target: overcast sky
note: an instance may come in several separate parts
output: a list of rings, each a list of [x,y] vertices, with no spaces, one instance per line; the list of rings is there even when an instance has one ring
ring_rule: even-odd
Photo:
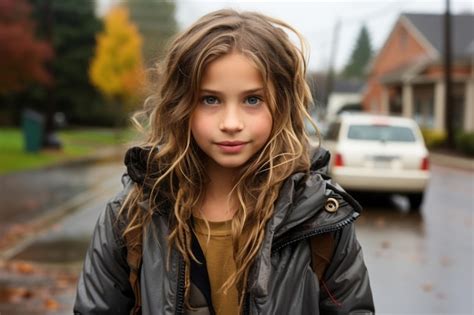
[[[334,38],[334,32],[336,21],[340,21],[339,39],[335,56],[335,66],[339,69],[345,65],[351,53],[361,27],[364,23],[368,28],[374,50],[380,49],[401,12],[420,13],[435,13],[442,14],[445,9],[445,0],[395,0],[377,1],[359,0],[343,1],[339,0],[285,1],[276,0],[268,1],[227,1],[177,0],[177,19],[181,28],[187,27],[202,15],[214,10],[228,7],[240,10],[254,10],[284,20],[299,30],[308,41],[310,47],[309,69],[314,70],[326,70],[329,64],[331,52],[331,44]],[[474,0],[451,0],[451,13],[474,13]],[[112,3],[120,3],[120,0],[98,0],[100,5],[99,11],[104,12]]]

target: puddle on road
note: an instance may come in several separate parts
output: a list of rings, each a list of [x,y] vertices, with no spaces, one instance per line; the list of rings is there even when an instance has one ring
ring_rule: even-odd
[[[49,241],[40,241],[32,244],[11,259],[16,260],[29,261],[35,263],[62,264],[65,264],[81,262],[83,261],[88,247],[90,243],[90,239],[78,240],[74,239],[70,240],[65,239]]]

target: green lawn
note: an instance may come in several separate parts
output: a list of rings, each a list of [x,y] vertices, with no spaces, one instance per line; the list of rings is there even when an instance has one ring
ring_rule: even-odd
[[[119,145],[132,140],[137,136],[134,130],[125,130],[118,133],[111,129],[87,129],[62,131],[58,133],[60,139],[63,145],[63,149],[59,151],[42,151],[38,153],[27,153],[24,149],[24,144],[23,135],[20,129],[6,128],[0,128],[0,174],[22,170],[38,168],[54,164],[61,161],[89,155],[101,148]]]

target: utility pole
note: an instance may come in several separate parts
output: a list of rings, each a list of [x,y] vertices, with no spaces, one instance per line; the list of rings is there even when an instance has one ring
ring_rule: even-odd
[[[340,21],[338,18],[334,27],[333,36],[333,40],[332,42],[330,56],[328,68],[328,72],[326,78],[325,90],[324,103],[327,112],[328,107],[328,103],[329,97],[333,89],[334,75],[334,68],[335,58],[337,55],[338,44],[339,38],[340,25]]]
[[[444,73],[445,95],[445,124],[447,135],[446,144],[449,149],[454,149],[454,130],[453,121],[454,117],[453,108],[454,107],[452,95],[452,83],[451,72],[452,68],[451,59],[451,23],[450,4],[450,0],[446,0],[446,8],[444,16]]]

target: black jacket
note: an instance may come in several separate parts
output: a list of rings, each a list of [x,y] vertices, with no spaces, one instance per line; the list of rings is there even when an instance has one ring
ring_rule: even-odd
[[[280,192],[273,215],[266,227],[265,238],[250,271],[244,313],[252,314],[374,314],[374,307],[367,269],[364,262],[361,248],[356,238],[353,221],[360,215],[361,206],[327,176],[329,153],[321,148],[313,152],[310,177],[298,172],[286,180]],[[126,260],[126,250],[124,242],[120,235],[120,228],[116,224],[117,212],[127,193],[134,183],[144,184],[144,170],[146,151],[139,148],[132,148],[126,154],[127,173],[121,178],[125,189],[108,203],[98,220],[79,280],[74,310],[75,314],[128,314],[134,303],[132,291],[128,280],[129,270]],[[152,219],[151,227],[143,236],[143,257],[140,279],[143,314],[213,314],[212,306],[208,307],[210,303],[207,271],[203,268],[197,269],[191,265],[191,304],[197,308],[193,311],[185,309],[183,301],[184,287],[184,264],[181,256],[175,249],[171,249],[170,269],[166,271],[165,266],[169,248],[166,241],[169,231],[169,221],[167,213],[156,213]],[[311,268],[311,253],[308,238],[321,233],[332,233],[335,240],[335,251],[321,283]],[[332,212],[328,204],[334,205],[333,198],[338,202],[337,210]],[[195,243],[192,250],[199,251],[199,246]]]

